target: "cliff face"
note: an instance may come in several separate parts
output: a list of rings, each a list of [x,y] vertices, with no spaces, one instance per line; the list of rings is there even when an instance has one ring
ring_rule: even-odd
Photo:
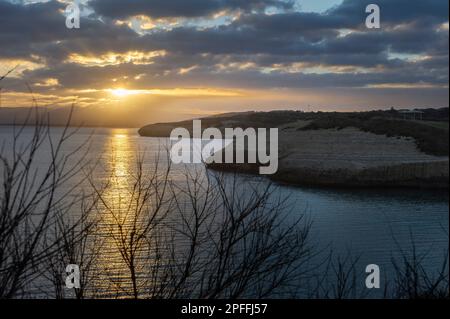
[[[304,167],[292,168],[287,169],[283,166],[273,178],[274,180],[293,184],[350,187],[402,187],[425,188],[448,188],[449,184],[449,160],[417,163],[408,163],[388,166],[388,165],[363,169],[337,169],[321,170]]]
[[[300,185],[312,185],[350,187],[407,187],[430,188],[448,188],[449,182],[449,157],[440,157],[425,154],[419,151],[413,139],[389,137],[364,132],[351,128],[340,130],[320,130],[310,131],[284,130],[280,135],[280,158],[278,172],[270,177],[274,180],[282,182]],[[211,164],[209,168],[230,171],[237,170],[238,172],[258,174],[258,166],[246,164]]]
[[[265,113],[250,113],[212,117],[202,119],[202,128],[215,127],[222,130],[227,127],[279,128],[279,168],[277,173],[269,177],[277,181],[301,185],[311,185],[361,187],[399,187],[448,188],[449,181],[448,134],[448,122],[404,121],[400,119],[391,120],[396,115],[382,111],[363,113],[306,113],[287,111]],[[172,128],[181,127],[191,130],[192,120],[176,123],[165,123],[146,126],[139,131],[142,136],[168,137]],[[212,169],[259,174],[259,165],[251,164],[216,164],[207,165]]]

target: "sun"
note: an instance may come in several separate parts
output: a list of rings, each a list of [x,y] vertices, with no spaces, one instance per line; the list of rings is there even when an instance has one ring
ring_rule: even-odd
[[[114,95],[118,97],[125,97],[131,94],[129,90],[124,89],[120,88],[116,89],[111,89],[110,92]]]

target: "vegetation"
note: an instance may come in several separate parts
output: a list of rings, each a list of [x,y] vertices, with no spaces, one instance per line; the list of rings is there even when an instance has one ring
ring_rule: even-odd
[[[277,188],[269,182],[260,182],[243,185],[237,176],[194,170],[186,170],[183,183],[172,179],[170,163],[161,158],[155,158],[156,168],[151,171],[144,169],[143,158],[138,158],[134,169],[125,182],[112,172],[106,184],[100,184],[86,163],[70,170],[71,175],[63,174],[66,159],[58,161],[62,148],[55,147],[49,165],[50,173],[43,176],[38,185],[46,185],[27,193],[29,176],[37,176],[34,168],[21,165],[37,160],[38,152],[31,152],[30,157],[16,156],[14,162],[8,162],[3,155],[1,169],[4,177],[0,195],[1,210],[0,229],[1,247],[0,264],[0,298],[32,297],[36,288],[42,296],[57,298],[275,298],[363,298],[368,296],[358,283],[358,260],[349,257],[341,258],[319,251],[309,243],[310,223],[302,213],[293,221],[287,198],[278,196]],[[413,254],[405,254],[401,261],[394,260],[393,282],[386,279],[385,298],[449,298],[447,256],[439,273],[433,276],[422,266],[423,257],[418,257],[413,248]],[[73,180],[73,174],[82,174],[82,181],[91,185],[90,191],[70,198],[61,189],[61,175]],[[64,280],[65,266],[72,262],[81,267],[81,287],[68,294]],[[42,147],[42,139],[34,138],[37,148]],[[60,142],[67,141],[66,133]]]
[[[45,296],[56,298],[68,298],[64,280],[65,266],[74,263],[79,265],[83,275],[80,286],[72,297],[81,298],[100,296],[111,298],[231,298],[285,296],[303,274],[301,270],[312,254],[307,241],[309,224],[304,222],[302,215],[288,225],[282,222],[288,213],[284,206],[285,200],[274,195],[274,185],[263,183],[246,190],[245,195],[236,179],[230,182],[221,175],[205,175],[201,172],[186,172],[185,182],[180,184],[169,177],[170,165],[155,168],[149,173],[144,170],[142,158],[137,160],[134,172],[125,182],[113,173],[105,185],[99,183],[88,163],[77,160],[74,166],[66,167],[72,162],[69,157],[80,150],[67,154],[61,150],[70,135],[65,130],[55,147],[47,126],[37,123],[36,129],[29,146],[19,150],[16,146],[21,142],[23,129],[14,135],[12,159],[8,158],[8,153],[2,148],[0,166],[2,186],[0,190],[0,298],[31,297],[34,289]],[[48,138],[51,151],[47,171],[40,177],[40,168],[33,165],[43,155],[39,151]],[[106,249],[116,256],[101,267],[96,267]],[[80,193],[86,184],[92,186],[88,194]],[[111,283],[105,287],[104,281]]]
[[[207,127],[215,127],[222,130],[227,127],[240,127],[244,128],[253,127],[264,128],[279,127],[283,129],[296,127],[296,122],[302,121],[307,124],[297,130],[336,129],[341,129],[349,127],[354,127],[366,132],[393,137],[407,137],[414,138],[419,149],[428,154],[440,156],[448,156],[449,152],[448,115],[448,108],[422,110],[423,121],[405,120],[403,114],[396,110],[359,112],[311,112],[289,111],[257,112],[237,113],[214,116],[202,119],[202,126]],[[155,124],[141,128],[139,133],[144,136],[167,137],[174,127],[183,127],[192,131],[192,121],[182,121],[184,122]]]
[[[329,116],[325,116],[318,119],[314,120],[309,124],[298,130],[334,129],[342,129],[350,127],[354,127],[366,132],[373,133],[379,135],[385,135],[389,137],[409,137],[414,138],[419,149],[425,153],[438,156],[448,156],[449,152],[449,140],[448,129],[437,127],[426,122],[402,120],[398,119],[389,119],[378,117],[361,118],[358,114],[334,114]]]
[[[351,259],[334,259],[330,254],[323,258],[328,270],[323,274],[316,272],[320,265],[311,264],[313,259],[322,253],[309,244],[310,223],[302,213],[290,214],[285,197],[279,196],[276,187],[269,182],[241,184],[237,175],[226,177],[222,174],[186,170],[183,183],[172,179],[170,163],[164,161],[168,157],[156,158],[153,171],[145,170],[143,158],[138,156],[134,169],[125,180],[113,172],[104,184],[96,178],[97,162],[88,160],[89,139],[70,151],[64,148],[77,129],[70,129],[70,117],[57,140],[45,118],[37,117],[31,136],[24,136],[25,126],[15,127],[11,142],[5,142],[0,149],[0,298],[23,298],[41,296],[56,298],[245,298],[305,297],[304,288],[309,287],[306,295],[312,298],[350,298],[361,295],[355,283],[356,262]],[[386,297],[401,298],[449,298],[449,289],[447,259],[437,277],[427,273],[414,252],[412,262],[406,256],[402,263],[395,263],[397,271],[395,285],[386,289]],[[81,286],[69,295],[64,287],[65,266],[69,264],[79,264],[81,271]]]

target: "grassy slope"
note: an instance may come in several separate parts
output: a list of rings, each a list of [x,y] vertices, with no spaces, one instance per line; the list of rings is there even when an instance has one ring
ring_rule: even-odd
[[[442,156],[449,156],[449,136],[448,125],[438,124],[431,122],[410,121],[399,119],[393,119],[376,117],[367,119],[361,119],[356,116],[342,115],[334,115],[332,116],[326,116],[315,120],[299,130],[326,129],[341,129],[349,127],[354,127],[366,132],[373,133],[379,135],[385,135],[389,137],[410,137],[414,138],[419,149],[423,152],[431,155]]]
[[[348,127],[355,127],[363,131],[381,135],[411,137],[415,139],[420,150],[428,154],[440,156],[448,156],[449,150],[448,108],[432,109],[424,110],[424,121],[416,121],[404,120],[402,115],[395,110],[387,111],[377,111],[353,113],[328,113],[322,112],[308,113],[292,111],[255,112],[209,117],[201,119],[203,128],[214,127],[221,129],[228,127],[246,127],[263,128],[277,127],[281,129],[295,128],[299,131],[303,130],[326,129],[342,129]],[[166,123],[150,125],[138,130],[142,136],[165,137],[170,136],[171,130],[176,127],[182,127],[192,130],[192,120],[175,123]],[[298,126],[300,122],[307,124]]]

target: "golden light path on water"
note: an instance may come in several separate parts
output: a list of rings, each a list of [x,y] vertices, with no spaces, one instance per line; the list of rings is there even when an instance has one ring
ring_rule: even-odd
[[[131,292],[130,275],[123,257],[119,248],[124,238],[128,238],[129,234],[129,227],[132,222],[132,207],[129,206],[133,203],[131,191],[132,187],[132,172],[135,154],[129,131],[125,129],[114,129],[108,142],[105,146],[104,155],[104,159],[106,166],[108,183],[103,196],[104,202],[100,211],[100,230],[103,240],[102,246],[97,263],[98,271],[101,274],[95,288],[100,297],[114,298],[129,297]]]
[[[155,189],[162,186],[162,180],[167,163],[162,158],[167,146],[162,140],[148,140],[144,143],[137,138],[134,130],[124,129],[113,129],[103,146],[102,157],[106,173],[102,179],[107,186],[103,188],[102,201],[98,210],[99,226],[97,233],[102,239],[101,248],[97,255],[94,291],[94,297],[101,298],[134,298],[133,282],[135,282],[140,299],[152,294],[151,289],[158,286],[159,279],[152,271],[167,267],[162,250],[166,249],[166,244],[161,244],[161,241],[174,240],[170,229],[166,229],[166,221],[154,228],[149,232],[145,231],[145,238],[139,242],[135,238],[142,236],[144,227],[153,213],[158,201],[158,193]],[[171,180],[184,181],[185,168],[171,169]],[[141,179],[137,179],[138,171],[138,158],[143,162]],[[162,172],[157,179],[152,179],[157,166]],[[132,258],[134,274],[132,275],[129,267]],[[130,259],[130,251],[135,253]],[[132,237],[136,240],[131,245]]]

